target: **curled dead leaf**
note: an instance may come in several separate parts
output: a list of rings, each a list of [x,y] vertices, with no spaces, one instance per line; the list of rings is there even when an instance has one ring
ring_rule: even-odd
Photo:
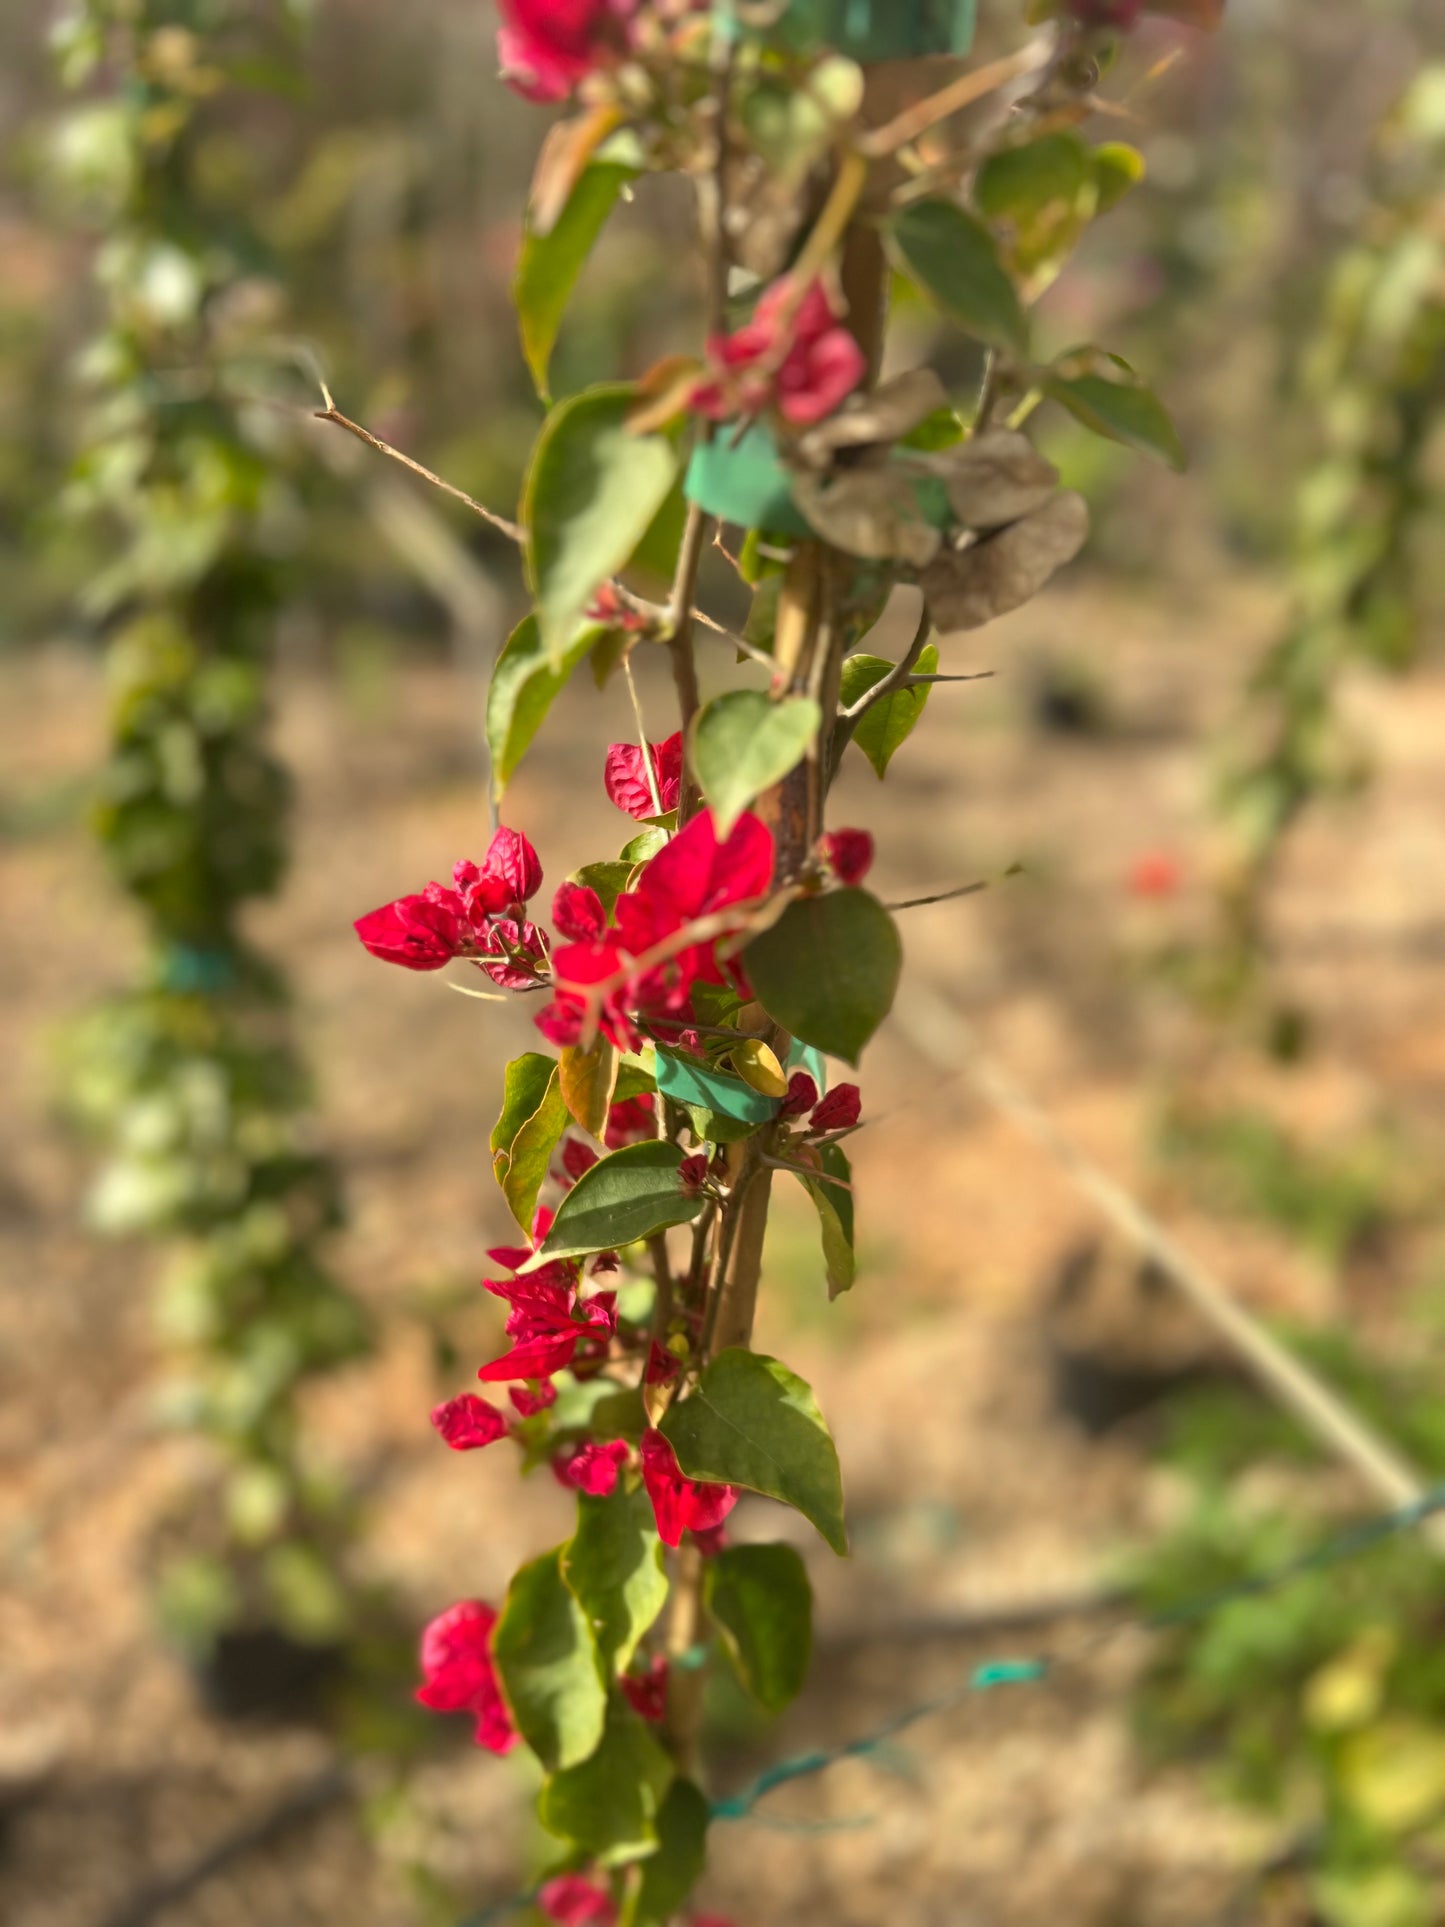
[[[981,531],[1004,527],[1045,507],[1058,487],[1058,472],[1021,433],[1005,429],[987,430],[959,448],[940,455],[921,458],[929,472],[944,482],[953,511],[963,526]]]
[[[1088,536],[1089,516],[1083,497],[1072,491],[1062,491],[1029,515],[961,551],[946,550],[922,573],[921,584],[934,624],[941,634],[973,629],[1024,605],[1043,588],[1055,571],[1077,555]]]
[[[898,465],[886,462],[847,469],[829,476],[795,474],[793,484],[794,503],[818,535],[842,552],[867,560],[901,560],[916,568],[925,568],[939,554],[943,535],[923,517],[910,473]]]
[[[894,443],[908,434],[931,415],[949,405],[948,393],[933,369],[921,368],[905,373],[879,387],[876,391],[852,398],[833,415],[803,436],[798,445],[800,458],[810,466],[826,466],[830,457],[838,450]]]

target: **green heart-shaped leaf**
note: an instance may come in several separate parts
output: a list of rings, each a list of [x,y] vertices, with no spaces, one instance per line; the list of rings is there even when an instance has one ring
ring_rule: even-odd
[[[627,1670],[641,1640],[660,1612],[668,1593],[661,1541],[657,1534],[651,1503],[642,1488],[629,1492],[619,1488],[606,1499],[580,1494],[578,1530],[562,1555],[562,1576],[590,1622],[604,1665],[611,1674]]]
[[[659,1810],[675,1774],[671,1761],[651,1732],[625,1705],[614,1699],[607,1713],[605,1733],[591,1756],[569,1770],[556,1772],[543,1787],[538,1800],[538,1816],[545,1829],[571,1843],[578,1853],[602,1866],[624,1864],[650,1854],[657,1847]]]
[[[491,1135],[494,1173],[520,1228],[530,1237],[537,1197],[552,1156],[568,1122],[568,1109],[561,1091],[558,1062],[542,1054],[529,1053],[507,1065],[502,1113]]]
[[[736,1485],[766,1494],[802,1512],[840,1556],[847,1552],[838,1454],[809,1385],[776,1360],[735,1347],[721,1352],[704,1371],[693,1394],[671,1405],[660,1426],[674,1447],[683,1475],[698,1481]]]
[[[854,1198],[850,1188],[852,1177],[851,1166],[840,1145],[830,1144],[823,1147],[819,1156],[825,1176],[803,1176],[803,1182],[815,1205],[819,1218],[830,1301],[852,1288],[856,1276],[856,1260],[854,1244]]]
[[[713,699],[698,714],[691,729],[690,763],[713,813],[719,839],[727,836],[743,810],[801,762],[820,730],[820,712],[817,703],[803,696],[775,702],[762,692],[740,689]]]
[[[607,631],[599,625],[583,625],[555,663],[544,648],[536,617],[528,615],[510,636],[494,666],[488,693],[485,726],[491,762],[494,795],[499,801],[535,738],[551,706],[580,662],[586,658]]]
[[[595,160],[582,171],[558,219],[544,235],[528,224],[512,288],[525,357],[539,395],[547,399],[550,356],[578,277],[622,190],[636,177],[636,169],[615,162]]]
[[[859,720],[852,739],[869,760],[880,780],[884,779],[889,763],[919,722],[932,694],[932,684],[896,689],[869,708]],[[841,701],[845,708],[858,701],[897,665],[866,653],[846,658],[842,671]],[[927,675],[937,673],[939,658],[936,646],[929,643],[920,654],[916,672]]]
[[[806,1680],[812,1649],[812,1591],[802,1559],[793,1548],[781,1544],[729,1546],[706,1563],[706,1604],[743,1686],[768,1712],[780,1712],[795,1698]]]
[[[928,199],[908,204],[894,215],[890,227],[892,243],[906,271],[930,294],[947,316],[966,332],[987,344],[1026,358],[1029,348],[1027,321],[1014,285],[1000,261],[993,238],[980,222],[950,201]]]
[[[603,1735],[608,1700],[588,1619],[563,1581],[560,1548],[522,1567],[514,1577],[492,1636],[492,1654],[503,1693],[519,1732],[550,1773],[573,1767],[593,1756]]]
[[[1084,350],[1063,358],[1042,384],[1045,392],[1094,433],[1154,456],[1179,473],[1187,467],[1188,457],[1172,420],[1160,400],[1122,358],[1094,350]]]
[[[523,492],[522,520],[526,530],[526,559],[543,647],[554,666],[561,667],[576,626],[601,585],[624,568],[649,533],[674,488],[679,461],[673,440],[666,433],[632,434],[626,423],[636,395],[631,386],[610,384],[591,389],[553,409],[544,424],[532,456]]]
[[[684,1153],[676,1146],[654,1139],[615,1151],[592,1166],[563,1198],[548,1236],[526,1270],[558,1258],[580,1256],[624,1247],[670,1226],[691,1222],[703,1208],[702,1196],[684,1191],[679,1173]]]
[[[892,1006],[901,970],[902,946],[893,919],[877,900],[863,890],[847,889],[795,900],[772,927],[750,941],[742,953],[749,981],[767,1013],[789,1033],[824,1052],[856,1064],[862,1050]]]

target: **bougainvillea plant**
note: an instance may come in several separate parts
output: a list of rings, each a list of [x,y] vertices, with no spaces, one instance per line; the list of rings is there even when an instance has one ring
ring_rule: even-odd
[[[355,1359],[369,1346],[368,1319],[328,1266],[327,1243],[343,1217],[337,1171],[315,1146],[306,1072],[288,1030],[285,976],[246,940],[246,906],[276,890],[286,870],[289,777],[269,746],[270,663],[301,517],[274,412],[236,402],[270,365],[280,290],[258,234],[215,178],[216,116],[232,99],[231,70],[285,75],[281,24],[231,0],[74,0],[56,18],[54,42],[64,81],[81,94],[53,140],[54,176],[105,232],[97,263],[104,321],[79,363],[85,438],[63,505],[98,552],[78,612],[105,642],[111,699],[108,755],[95,787],[94,824],[107,867],[141,921],[146,955],[139,982],[94,1011],[74,1036],[70,1098],[110,1151],[92,1206],[101,1229],[162,1239],[170,1252],[157,1312],[170,1366],[166,1416],[216,1447],[219,1488],[190,1495],[160,1573],[161,1610],[173,1633],[204,1654],[221,1634],[259,1624],[320,1647],[346,1631],[347,1594],[334,1569],[351,1528],[347,1495],[301,1436],[299,1397],[308,1381]]]
[[[490,1148],[519,1239],[492,1252],[484,1287],[506,1305],[506,1343],[432,1417],[452,1450],[512,1450],[578,1494],[575,1535],[523,1566],[500,1601],[462,1600],[426,1628],[422,1701],[470,1717],[483,1748],[529,1747],[543,1771],[538,1813],[559,1854],[539,1901],[551,1920],[651,1927],[686,1918],[709,1830],[698,1729],[707,1669],[727,1665],[765,1710],[786,1705],[808,1670],[811,1596],[803,1560],[792,1547],[733,1538],[733,1507],[749,1493],[795,1508],[838,1555],[848,1547],[838,1456],[813,1391],[783,1362],[750,1349],[774,1181],[800,1184],[816,1209],[830,1293],[854,1283],[854,1200],[847,1144],[866,1114],[852,1070],[895,999],[903,954],[894,914],[868,888],[872,837],[828,817],[829,788],[851,745],[883,776],[968,633],[1027,602],[1084,544],[1088,515],[1020,429],[1045,402],[1171,463],[1179,447],[1163,407],[1125,364],[1092,345],[1045,355],[1032,309],[1084,233],[1142,174],[1134,149],[1080,132],[1138,4],[1032,5],[1033,39],[989,64],[964,65],[974,23],[967,2],[694,6],[685,0],[503,0],[502,70],[519,92],[567,109],[542,146],[515,286],[524,348],[540,392],[575,281],[616,200],[641,173],[679,169],[697,185],[701,340],[635,382],[601,385],[552,406],[533,452],[516,529],[534,608],[499,653],[487,713],[497,803],[562,685],[585,659],[600,681],[649,649],[669,655],[677,715],[598,756],[598,786],[633,822],[628,840],[551,888],[522,826],[508,825],[451,872],[357,922],[377,958],[422,973],[461,963],[531,1009],[537,1046],[510,1064]],[[963,410],[929,367],[882,370],[893,283],[908,283],[973,344],[978,385]],[[752,593],[741,636],[698,603],[703,551],[714,542]],[[913,640],[892,658],[860,646],[901,592]],[[704,645],[736,683],[703,701],[695,657]],[[662,562],[673,586],[661,603],[643,593]]]

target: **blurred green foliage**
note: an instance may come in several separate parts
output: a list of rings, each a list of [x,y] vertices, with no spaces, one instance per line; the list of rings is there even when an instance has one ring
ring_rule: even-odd
[[[57,128],[51,152],[59,186],[105,225],[97,265],[106,316],[80,363],[89,413],[62,510],[96,552],[80,600],[108,646],[111,748],[95,790],[93,824],[112,875],[143,916],[150,954],[144,982],[92,1012],[69,1040],[72,1107],[110,1149],[91,1207],[100,1229],[168,1240],[173,1252],[159,1294],[159,1325],[178,1361],[165,1416],[216,1441],[227,1467],[219,1508],[199,1509],[161,1583],[161,1605],[178,1635],[200,1650],[236,1624],[272,1622],[303,1643],[330,1643],[343,1632],[347,1609],[333,1565],[348,1524],[345,1493],[311,1461],[297,1423],[301,1383],[365,1352],[366,1319],[325,1266],[325,1242],[342,1217],[336,1172],[309,1142],[306,1081],[288,1034],[284,979],[249,948],[242,926],[246,904],[275,890],[285,869],[288,780],[269,745],[269,685],[275,630],[302,519],[286,443],[266,409],[239,400],[282,307],[259,237],[210,186],[210,106],[238,76],[276,81],[289,45],[286,23],[219,0],[86,0],[63,16],[54,41],[64,79],[83,96]]]
[[[1426,1927],[1441,1917],[1440,1845],[1445,1827],[1445,1659],[1440,1651],[1440,1555],[1420,1538],[1389,1543],[1351,1565],[1304,1575],[1279,1592],[1231,1601],[1187,1628],[1166,1634],[1136,1703],[1140,1735],[1153,1756],[1215,1762],[1229,1795],[1277,1817],[1276,1882],[1299,1894],[1299,1911],[1276,1917],[1318,1920],[1332,1927]],[[1179,1524],[1136,1566],[1132,1576],[1146,1611],[1160,1614],[1310,1551],[1323,1529],[1307,1502],[1306,1475],[1320,1463],[1291,1422],[1244,1389],[1197,1394],[1180,1403],[1165,1457],[1188,1482]],[[1445,1426],[1435,1373],[1427,1363],[1381,1363],[1342,1336],[1293,1335],[1294,1346],[1436,1478],[1445,1477]]]

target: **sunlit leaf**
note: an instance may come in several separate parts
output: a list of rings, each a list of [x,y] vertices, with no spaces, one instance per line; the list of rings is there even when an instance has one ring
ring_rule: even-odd
[[[532,455],[523,492],[522,518],[526,531],[526,559],[544,648],[555,665],[561,666],[577,624],[602,584],[623,569],[649,533],[674,488],[679,463],[674,443],[666,434],[633,434],[626,423],[634,392],[628,385],[603,385],[559,405],[547,418]]]
[[[615,162],[594,159],[576,181],[559,217],[547,232],[540,232],[533,221],[526,228],[512,288],[526,360],[539,394],[547,400],[549,363],[560,327],[580,272],[625,186],[635,178],[635,170]]]
[[[517,1728],[550,1773],[577,1765],[594,1754],[602,1738],[608,1703],[596,1648],[587,1618],[562,1579],[560,1548],[522,1567],[513,1578],[492,1636],[492,1652],[503,1693]]]
[[[578,665],[608,632],[601,625],[585,624],[576,633],[556,663],[544,649],[536,617],[529,614],[513,632],[496,661],[488,691],[485,726],[492,767],[493,792],[499,801],[535,738],[551,706]]]
[[[563,1049],[559,1067],[560,1090],[569,1114],[582,1129],[599,1139],[603,1136],[619,1073],[619,1052],[608,1039],[599,1035],[591,1049],[585,1052],[576,1046]]]
[[[530,1237],[538,1192],[568,1121],[568,1111],[561,1089],[558,1062],[542,1054],[528,1053],[507,1065],[502,1113],[491,1135],[494,1174],[520,1227]]]
[[[900,688],[879,700],[860,718],[852,740],[868,759],[880,780],[884,778],[890,761],[918,724],[932,693],[932,685]],[[892,662],[862,653],[847,659],[843,666],[841,701],[846,708],[859,700],[897,666]],[[920,654],[916,669],[922,674],[937,674],[939,658],[936,646],[929,643]]]
[[[606,1498],[579,1495],[578,1529],[562,1555],[562,1575],[590,1623],[604,1667],[611,1673],[626,1672],[641,1640],[658,1617],[668,1593],[662,1548],[649,1498],[641,1488],[628,1492],[620,1487]]]
[[[737,690],[715,698],[699,711],[691,732],[690,763],[713,813],[718,839],[726,837],[744,809],[801,762],[818,733],[821,718],[817,703],[803,696],[775,702],[759,691]]]
[[[548,1779],[538,1799],[538,1816],[545,1829],[571,1843],[579,1853],[603,1867],[627,1863],[651,1852],[657,1846],[659,1811],[674,1774],[672,1763],[653,1733],[616,1697],[607,1711],[605,1733],[589,1757]]]
[[[729,1347],[709,1363],[693,1393],[671,1405],[660,1426],[674,1447],[683,1474],[694,1480],[738,1485],[770,1496],[801,1511],[839,1555],[847,1553],[841,1478],[836,1450],[810,1387],[780,1362],[750,1351]]]
[[[563,1198],[551,1229],[532,1265],[561,1257],[579,1256],[623,1247],[671,1226],[689,1222],[702,1210],[702,1196],[685,1191],[679,1174],[683,1154],[675,1144],[651,1139],[614,1152],[591,1167]]]

